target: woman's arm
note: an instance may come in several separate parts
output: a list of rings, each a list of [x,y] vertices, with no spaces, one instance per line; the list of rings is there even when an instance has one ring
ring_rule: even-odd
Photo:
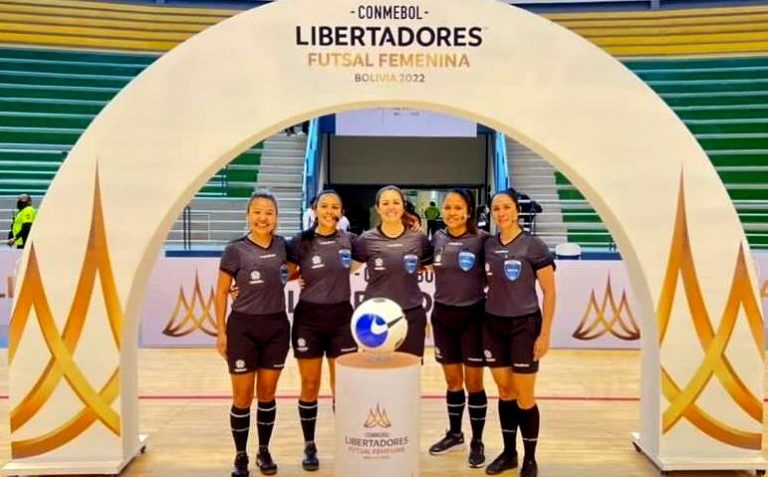
[[[546,267],[539,269],[536,273],[543,295],[542,312],[543,317],[542,322],[542,328],[540,334],[535,343],[534,348],[534,359],[538,360],[546,354],[549,348],[552,324],[555,310],[556,296],[554,268],[551,264]]]
[[[298,265],[292,262],[287,262],[287,264],[289,272],[289,281],[298,279],[300,276],[300,270]]]
[[[350,267],[350,273],[354,273],[360,269],[363,265],[363,263],[355,260],[353,260]]]
[[[215,309],[217,330],[217,348],[222,357],[227,358],[226,322],[226,317],[228,297],[232,283],[232,276],[220,270],[218,274],[214,305]]]

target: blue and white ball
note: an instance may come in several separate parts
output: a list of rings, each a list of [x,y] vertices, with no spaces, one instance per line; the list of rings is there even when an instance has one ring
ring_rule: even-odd
[[[388,353],[394,351],[400,346],[405,339],[408,331],[408,324],[403,311],[399,305],[393,301],[385,298],[372,298],[360,304],[352,315],[351,328],[352,334],[360,349],[371,353]]]

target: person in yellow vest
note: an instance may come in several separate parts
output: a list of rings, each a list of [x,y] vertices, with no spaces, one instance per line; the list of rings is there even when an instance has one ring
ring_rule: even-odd
[[[17,207],[19,211],[15,216],[12,224],[11,233],[7,242],[9,246],[15,247],[21,249],[26,245],[32,224],[36,217],[36,210],[32,205],[31,197],[27,194],[19,194],[17,201]]]
[[[440,217],[440,209],[436,205],[434,201],[430,201],[429,206],[425,209],[424,214],[427,220],[427,235],[431,238],[438,229],[438,220]]]

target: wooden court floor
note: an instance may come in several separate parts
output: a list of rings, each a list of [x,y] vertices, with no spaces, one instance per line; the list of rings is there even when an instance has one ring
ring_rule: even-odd
[[[639,428],[639,391],[640,355],[634,351],[574,351],[554,350],[544,360],[537,385],[542,419],[538,458],[541,477],[595,477],[654,476],[659,474],[655,467],[633,448],[628,435]],[[150,435],[147,453],[134,460],[122,475],[133,477],[203,477],[228,476],[233,452],[228,428],[229,382],[225,364],[212,349],[140,350],[139,364],[141,431]],[[333,430],[330,395],[327,383],[322,392],[317,437],[321,467],[317,473],[303,472],[300,466],[302,440],[296,405],[299,382],[295,361],[290,358],[278,390],[278,420],[270,447],[279,467],[278,476],[333,476]],[[465,451],[438,457],[429,456],[426,449],[442,435],[447,425],[441,369],[429,355],[422,371],[421,475],[427,477],[457,477],[485,475],[484,470],[467,468]],[[0,465],[9,458],[7,350],[0,350],[0,435]],[[486,453],[489,462],[499,452],[501,443],[495,400],[491,398],[485,435]],[[747,476],[750,472],[688,472],[676,474],[683,476]],[[490,375],[486,372],[486,386],[491,396],[496,396]],[[248,447],[255,448],[255,428]],[[465,412],[465,433],[470,430]],[[518,475],[516,470],[501,475]],[[252,468],[251,476],[260,474]]]

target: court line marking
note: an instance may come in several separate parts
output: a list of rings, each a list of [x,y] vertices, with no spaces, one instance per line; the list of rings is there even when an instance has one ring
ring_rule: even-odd
[[[640,402],[640,397],[624,396],[539,396],[535,399],[542,401],[562,401],[566,402],[570,401],[583,402]],[[140,400],[154,401],[173,400],[229,400],[233,396],[221,394],[210,394],[212,395],[198,394],[183,395],[177,394],[148,394],[139,396]],[[422,394],[420,399],[431,400],[441,400],[445,399],[445,394]],[[298,399],[300,394],[284,394],[276,396],[276,399]],[[326,394],[318,396],[322,400],[330,400],[333,396]],[[0,395],[0,401],[9,399],[9,395]],[[497,395],[488,395],[488,399],[498,399]],[[768,402],[768,398],[764,398],[764,402]]]

